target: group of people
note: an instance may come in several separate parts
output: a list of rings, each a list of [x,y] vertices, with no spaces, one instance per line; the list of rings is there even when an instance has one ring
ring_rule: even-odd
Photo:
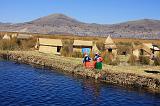
[[[88,54],[85,54],[83,61],[84,64],[86,68],[91,68],[102,69],[102,63],[103,59],[100,55],[99,53],[95,53],[95,55],[93,59],[93,63],[92,60],[89,56]]]

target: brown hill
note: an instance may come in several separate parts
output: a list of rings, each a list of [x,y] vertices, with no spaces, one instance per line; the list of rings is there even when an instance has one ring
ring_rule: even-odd
[[[69,17],[65,15],[61,14],[54,14],[52,15],[51,15],[34,20],[29,22],[16,24],[8,24],[0,23],[0,31],[8,31],[27,32],[35,33],[50,34],[69,34],[85,36],[108,36],[109,34],[113,36],[114,37],[121,37],[138,38],[142,38],[155,39],[160,38],[160,22],[159,20],[143,19],[144,20],[131,21],[123,23],[116,24],[110,25],[96,24],[84,23],[77,20]]]

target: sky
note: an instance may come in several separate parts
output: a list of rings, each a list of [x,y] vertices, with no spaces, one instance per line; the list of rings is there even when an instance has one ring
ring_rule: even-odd
[[[59,13],[64,14],[80,21],[88,23],[110,24],[114,24],[123,22],[128,21],[143,19],[153,19],[160,20],[160,0],[0,0],[0,22],[4,22],[19,23],[31,21],[38,18],[52,14]]]

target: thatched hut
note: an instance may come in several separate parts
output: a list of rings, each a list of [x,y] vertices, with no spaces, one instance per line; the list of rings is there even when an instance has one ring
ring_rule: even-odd
[[[76,52],[74,51],[78,52],[82,52],[83,47],[84,48],[87,48],[91,50],[89,51],[92,51],[93,45],[93,41],[89,41],[79,40],[74,40],[73,47],[73,52]]]
[[[17,38],[18,34],[16,33],[14,33],[10,36],[13,38]]]
[[[106,53],[107,52],[114,54],[116,57],[117,53],[117,48],[116,44],[115,44],[110,36],[110,34],[105,41],[104,45],[105,44]]]
[[[33,36],[29,34],[18,34],[17,36],[17,40],[18,39],[26,40],[32,38]]]
[[[38,41],[39,48],[39,52],[46,53],[56,54],[60,54],[60,52],[62,48],[63,44],[62,46],[62,41],[59,39],[51,39],[47,38],[49,39],[45,38],[39,38]]]
[[[9,40],[11,39],[11,36],[7,34],[5,34],[2,39]]]
[[[96,52],[100,53],[100,51],[97,46],[96,43],[93,44],[92,53],[98,53]]]
[[[156,55],[160,52],[160,48],[157,47],[159,46],[154,45],[151,43],[144,43],[142,44],[137,46],[133,48],[133,55],[135,55],[138,59],[140,55],[141,56],[147,56],[152,58],[154,56],[158,56]]]

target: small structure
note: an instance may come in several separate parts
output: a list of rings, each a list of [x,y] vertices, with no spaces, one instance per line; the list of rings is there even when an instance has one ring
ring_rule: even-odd
[[[94,54],[98,52],[99,53],[100,53],[99,49],[97,47],[96,43],[93,44],[92,53],[94,53]]]
[[[116,44],[115,44],[110,36],[110,34],[105,41],[104,45],[105,43],[105,48],[107,52],[111,53],[115,56],[117,56],[117,48]]]
[[[38,41],[38,47],[39,45],[38,49],[39,47],[39,52],[46,53],[56,54],[60,54],[61,49],[63,45],[62,46],[62,41],[59,39],[51,39],[47,38],[49,39],[45,38],[39,38]]]
[[[147,56],[152,58],[154,56],[158,56],[156,55],[160,52],[160,48],[159,50],[158,46],[154,45],[151,43],[143,43],[143,44],[136,46],[138,47],[133,48],[133,55],[134,55],[138,58],[140,57],[138,56],[144,55],[142,56]]]
[[[29,34],[18,34],[17,37],[17,39],[21,39],[24,40],[29,39],[34,36],[31,35]]]
[[[92,51],[93,45],[93,41],[89,41],[79,40],[74,40],[73,47],[73,52],[82,52],[82,49],[86,48],[87,49],[91,51]]]
[[[2,39],[9,40],[12,38],[7,34],[6,33]]]
[[[17,38],[18,34],[16,33],[14,33],[10,36],[13,38]]]

